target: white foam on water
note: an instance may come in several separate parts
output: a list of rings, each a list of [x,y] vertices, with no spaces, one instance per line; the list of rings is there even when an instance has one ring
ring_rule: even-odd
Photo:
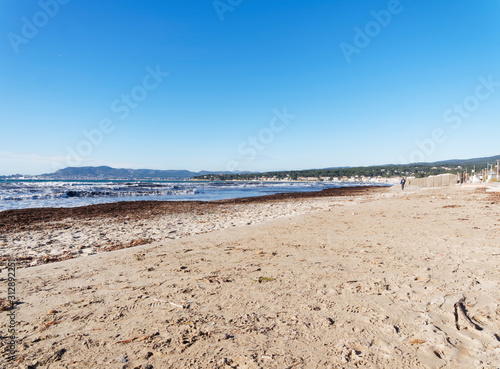
[[[205,201],[246,197],[259,196],[287,192],[304,192],[317,191],[328,188],[357,185],[353,184],[326,182],[313,182],[309,183],[293,182],[214,182],[180,181],[149,182],[135,181],[86,181],[5,181],[0,183],[0,211],[15,209],[45,207],[71,207],[122,201],[160,200],[167,201]]]

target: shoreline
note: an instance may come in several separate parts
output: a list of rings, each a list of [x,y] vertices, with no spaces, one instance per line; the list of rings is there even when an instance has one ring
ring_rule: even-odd
[[[122,201],[73,207],[49,207],[5,210],[0,212],[0,233],[7,233],[15,231],[20,227],[25,227],[32,224],[50,221],[59,221],[67,218],[80,219],[99,217],[107,218],[127,216],[123,213],[138,212],[145,216],[147,211],[157,215],[165,213],[193,212],[199,210],[207,210],[222,205],[232,205],[254,203],[263,203],[277,201],[285,201],[295,199],[346,196],[351,196],[386,190],[388,186],[360,186],[358,187],[345,187],[326,189],[320,191],[280,193],[269,195],[238,198],[209,201],[152,201],[148,200],[128,201]]]
[[[94,255],[101,252],[118,250],[168,239],[174,239],[221,229],[260,223],[280,217],[302,214],[320,209],[326,209],[350,198],[359,198],[389,192],[390,187],[376,186],[361,186],[326,189],[321,191],[284,193],[262,196],[212,201],[138,201],[109,203],[69,208],[40,208],[0,211],[0,267],[5,265],[11,257],[15,257],[20,268],[66,260],[71,258]]]
[[[30,185],[30,181],[21,181],[20,185],[4,187],[0,186],[0,213],[4,211],[40,208],[67,208],[119,202],[150,201],[199,201],[203,202],[237,198],[241,196],[248,197],[263,196],[273,193],[289,192],[318,191],[329,188],[346,187],[370,187],[375,186],[390,187],[391,184],[374,182],[346,184],[338,182],[321,183],[293,182],[254,182],[250,181],[234,182],[218,182],[208,181],[202,184],[189,181],[167,181],[163,182],[153,181],[148,182],[112,181],[68,181],[68,186],[58,181],[41,181],[48,183],[44,186]]]

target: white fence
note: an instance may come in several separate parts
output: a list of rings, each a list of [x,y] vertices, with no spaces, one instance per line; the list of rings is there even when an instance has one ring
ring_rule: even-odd
[[[423,178],[409,178],[407,181],[409,185],[421,187],[438,187],[451,186],[459,183],[459,179],[458,175],[454,174],[440,174],[442,175],[431,176]]]

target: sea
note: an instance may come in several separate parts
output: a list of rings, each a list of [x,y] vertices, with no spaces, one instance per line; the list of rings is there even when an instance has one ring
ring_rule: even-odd
[[[53,208],[64,207],[74,207],[123,201],[139,201],[144,200],[167,201],[205,201],[249,197],[292,192],[306,192],[317,191],[329,188],[359,186],[368,184],[329,182],[226,182],[176,181],[59,181],[36,180],[8,180],[0,182],[0,211],[19,209],[49,207]]]

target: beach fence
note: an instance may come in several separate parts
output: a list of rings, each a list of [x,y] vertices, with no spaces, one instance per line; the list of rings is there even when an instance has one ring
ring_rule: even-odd
[[[408,178],[408,185],[422,187],[440,187],[451,186],[459,183],[458,175],[454,174],[440,174],[442,175],[431,176],[423,178]]]

